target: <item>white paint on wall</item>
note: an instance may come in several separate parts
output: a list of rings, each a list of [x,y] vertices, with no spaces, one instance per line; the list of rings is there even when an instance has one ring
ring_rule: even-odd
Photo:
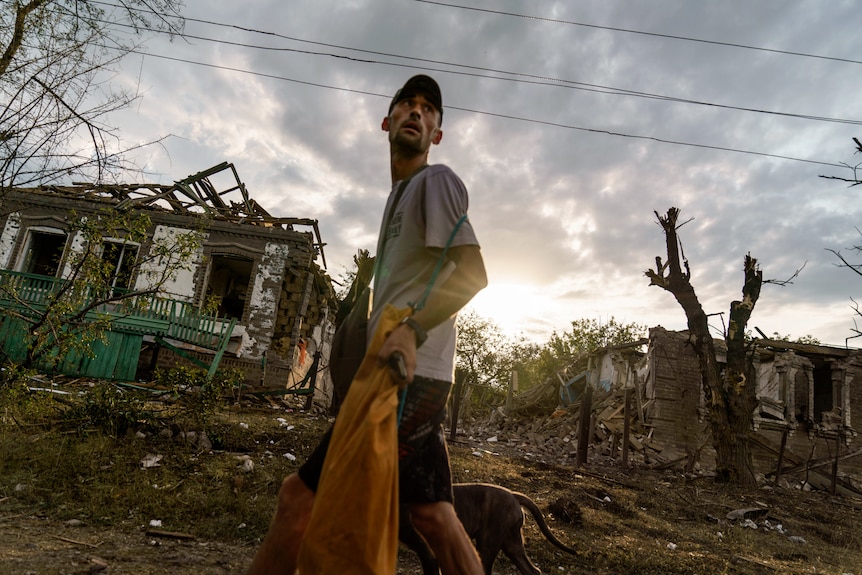
[[[276,312],[281,289],[283,276],[290,249],[287,245],[270,243],[265,246],[264,255],[259,264],[250,301],[250,323],[259,325],[264,329],[272,329],[274,325]]]
[[[203,250],[200,246],[185,265],[180,269],[162,285],[161,292],[167,297],[189,301],[193,300],[195,293],[195,286],[194,282],[195,272],[203,263]],[[135,286],[135,290],[145,290],[150,288],[160,275],[162,270],[172,262],[178,261],[178,256],[174,255],[170,261],[161,261],[154,259],[141,266],[141,272],[138,276]],[[166,243],[173,244],[180,235],[196,233],[188,229],[157,225],[153,237],[153,244]]]
[[[75,259],[72,254],[79,254],[83,253],[85,240],[83,233],[79,231],[75,233],[69,246],[69,252],[68,256],[64,258],[65,263],[62,275],[63,278],[69,278],[73,275],[72,259]],[[82,222],[87,220],[86,218],[82,218]]]
[[[276,314],[282,287],[284,273],[287,263],[290,250],[289,246],[278,243],[268,243],[264,250],[264,254],[259,263],[249,303],[249,324],[258,326],[257,333],[252,345],[255,349],[255,353],[263,353],[263,349],[268,348],[275,326]]]
[[[21,218],[19,212],[13,212],[8,216],[1,234],[0,235],[0,266],[4,269],[11,269],[12,264],[11,260],[15,244],[21,229]]]

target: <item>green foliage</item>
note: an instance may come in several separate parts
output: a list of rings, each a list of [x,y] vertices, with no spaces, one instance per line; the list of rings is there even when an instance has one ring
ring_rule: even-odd
[[[532,383],[537,384],[554,377],[554,374],[584,355],[602,348],[633,342],[645,336],[647,327],[634,323],[626,324],[619,322],[612,316],[605,324],[598,320],[582,318],[571,323],[571,329],[561,333],[554,332],[545,346],[541,349],[533,360],[531,368]]]
[[[4,417],[17,421],[28,421],[41,424],[49,421],[57,415],[58,405],[48,393],[31,391],[29,383],[35,381],[35,371],[22,369],[19,365],[8,363],[0,371],[0,411]]]
[[[513,371],[517,372],[519,391],[523,391],[554,377],[556,373],[582,355],[605,347],[633,342],[646,336],[647,327],[634,323],[624,324],[611,317],[605,324],[593,319],[581,319],[571,322],[571,329],[561,333],[554,332],[545,345],[536,344],[523,338],[513,339],[504,335],[498,324],[469,310],[459,314],[458,323],[457,368],[467,374],[469,383],[487,389],[489,393],[505,393]]]
[[[147,392],[128,388],[124,388],[110,382],[103,381],[96,383],[90,392],[86,393],[82,403],[75,406],[66,413],[66,422],[72,424],[79,429],[95,429],[114,437],[122,436],[136,425],[153,418],[153,414],[144,409],[147,396]]]
[[[243,381],[242,371],[235,369],[219,370],[211,380],[207,380],[207,372],[198,368],[178,367],[168,370],[157,370],[154,381],[156,389],[146,389],[105,381],[98,381],[76,401],[71,401],[61,417],[66,426],[80,430],[95,430],[113,437],[119,437],[136,428],[153,426],[169,417],[185,429],[204,431],[212,424],[212,415],[225,406],[227,392],[237,388]],[[16,397],[21,395],[18,389]],[[13,397],[11,390],[8,397]]]
[[[202,232],[192,231],[152,241],[147,254],[138,254],[138,246],[144,245],[149,238],[153,223],[146,213],[121,211],[107,209],[90,216],[82,216],[70,211],[67,221],[69,235],[76,239],[66,258],[64,278],[56,281],[40,303],[21,299],[20,283],[4,282],[0,287],[0,294],[18,303],[13,316],[28,326],[22,335],[26,348],[26,356],[21,363],[27,368],[36,367],[44,371],[53,371],[65,358],[92,357],[93,342],[100,341],[106,344],[106,332],[110,329],[112,318],[133,313],[147,307],[163,285],[183,269],[188,269],[202,242]],[[109,254],[126,246],[130,252],[122,262]],[[140,287],[132,290],[133,281]]]
[[[469,383],[499,387],[504,386],[508,378],[508,364],[507,360],[509,343],[497,324],[490,320],[481,316],[474,311],[468,310],[458,315],[458,333],[456,367],[466,373]]]
[[[773,332],[772,339],[780,341],[785,341],[793,343],[813,345],[821,345],[821,341],[817,338],[809,334],[793,339],[789,334],[785,335],[782,335],[777,332]]]
[[[633,323],[625,324],[618,322],[612,315],[607,322],[603,323],[595,319],[580,319],[572,322],[572,328],[561,334],[553,333],[547,345],[548,350],[564,363],[570,363],[580,356],[601,348],[633,342],[645,336],[647,330],[646,326]]]
[[[186,425],[191,425],[193,429],[202,430],[208,426],[214,413],[225,404],[225,399],[231,391],[238,388],[244,380],[244,376],[239,369],[218,370],[212,379],[207,380],[207,372],[202,369],[182,366],[166,370],[157,370],[154,374],[154,385],[169,389],[178,397],[176,403],[178,411],[174,417]]]

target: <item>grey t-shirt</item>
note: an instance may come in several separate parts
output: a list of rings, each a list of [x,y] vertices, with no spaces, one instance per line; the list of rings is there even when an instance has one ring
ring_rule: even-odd
[[[468,197],[466,188],[458,176],[446,165],[434,165],[426,168],[412,178],[406,187],[395,209],[387,231],[382,228],[401,181],[394,183],[385,208],[380,236],[387,235],[382,257],[378,254],[374,284],[374,302],[369,323],[369,339],[374,332],[386,302],[402,309],[421,300],[441,253],[461,216],[467,213]],[[454,380],[454,364],[456,329],[454,316],[428,332],[428,339],[417,352],[417,375],[450,382]],[[468,219],[459,228],[450,246],[480,245]],[[434,285],[440,286],[452,271],[444,266]]]

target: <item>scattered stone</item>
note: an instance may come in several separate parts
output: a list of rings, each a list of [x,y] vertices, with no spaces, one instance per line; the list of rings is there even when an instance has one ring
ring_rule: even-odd
[[[108,563],[103,559],[96,557],[92,557],[90,560],[90,565],[88,569],[88,573],[98,573],[104,571],[108,568]]]
[[[248,458],[241,462],[241,470],[246,473],[251,473],[254,469],[254,463],[252,459]]]
[[[765,508],[744,508],[742,509],[737,509],[727,513],[726,518],[731,521],[736,521],[744,519],[749,519],[754,520],[759,519],[769,514],[769,510]]]
[[[202,432],[200,435],[198,442],[198,447],[204,451],[208,451],[212,450],[213,446],[211,441],[206,433]]]
[[[142,467],[146,469],[147,468],[157,467],[160,466],[160,462],[163,458],[163,456],[159,454],[147,454],[141,461]]]

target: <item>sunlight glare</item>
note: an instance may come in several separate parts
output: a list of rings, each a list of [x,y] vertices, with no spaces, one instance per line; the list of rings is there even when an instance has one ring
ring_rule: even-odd
[[[497,324],[505,335],[516,336],[529,324],[532,317],[541,312],[540,308],[546,299],[537,286],[525,284],[513,284],[493,283],[477,294],[469,305],[477,314],[490,320]]]

